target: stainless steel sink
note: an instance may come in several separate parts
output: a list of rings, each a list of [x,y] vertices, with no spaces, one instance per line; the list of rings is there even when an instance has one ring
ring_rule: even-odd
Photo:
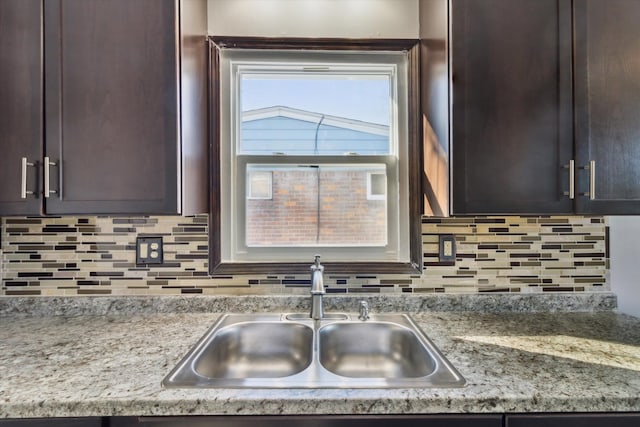
[[[279,378],[297,374],[309,366],[312,360],[313,329],[301,324],[278,322],[242,322],[221,328],[214,336],[210,344],[204,347],[194,360],[193,369],[200,375],[210,378]]]
[[[441,354],[409,316],[401,314],[378,314],[365,321],[358,320],[356,315],[332,313],[325,318],[315,321],[302,314],[283,314],[223,315],[167,376],[163,381],[163,386],[171,388],[371,388],[462,387],[466,381]]]
[[[414,378],[425,377],[433,373],[437,366],[437,362],[420,341],[415,333],[409,329],[392,323],[382,322],[358,322],[356,323],[334,323],[321,328],[319,332],[319,355],[320,363],[328,370],[337,375],[355,378]]]

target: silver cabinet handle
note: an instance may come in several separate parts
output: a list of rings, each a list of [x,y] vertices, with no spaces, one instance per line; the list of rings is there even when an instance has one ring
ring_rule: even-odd
[[[595,200],[595,181],[596,177],[595,172],[595,160],[591,160],[589,165],[590,177],[590,189],[589,194],[590,200]]]
[[[22,157],[21,160],[21,198],[26,200],[27,194],[31,195],[35,192],[27,190],[27,168],[28,166],[32,167],[36,165],[35,164],[27,161],[29,160],[25,157]]]
[[[568,165],[564,165],[564,168],[569,170],[569,190],[564,192],[564,195],[567,195],[572,201],[575,197],[575,163],[574,159],[570,159]]]
[[[44,197],[49,198],[52,193],[55,194],[58,192],[50,189],[50,166],[56,166],[58,163],[51,162],[49,157],[44,157]]]
[[[595,174],[595,160],[591,160],[588,164],[580,168],[585,170],[589,170],[589,191],[581,194],[589,198],[591,200],[595,200],[595,181],[596,177]]]

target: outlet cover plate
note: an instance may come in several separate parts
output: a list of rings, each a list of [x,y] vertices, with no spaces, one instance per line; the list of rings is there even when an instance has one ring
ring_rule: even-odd
[[[454,264],[456,259],[456,245],[455,236],[451,234],[440,234],[439,237],[439,261],[443,263],[449,263]]]
[[[146,236],[144,237],[137,237],[136,242],[136,265],[163,264],[163,238],[160,236]]]

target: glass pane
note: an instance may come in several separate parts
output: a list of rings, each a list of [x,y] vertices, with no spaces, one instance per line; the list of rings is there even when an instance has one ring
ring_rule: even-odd
[[[272,246],[383,246],[387,244],[387,205],[386,196],[371,201],[367,193],[367,181],[371,173],[386,177],[385,164],[351,165],[305,165],[297,166],[248,164],[247,169],[247,178],[257,171],[272,173],[272,198],[267,200],[246,198],[246,243],[249,247]]]
[[[240,73],[240,104],[241,116],[239,153],[243,154],[332,155],[354,154],[369,155],[390,154],[389,126],[391,115],[391,105],[390,76],[385,74],[312,74],[301,71],[285,73]]]
[[[272,195],[272,176],[270,171],[261,171],[257,170],[248,173],[248,198],[253,199],[270,199]]]
[[[386,192],[386,175],[379,173],[375,173],[370,175],[370,192],[372,196],[384,196]]]

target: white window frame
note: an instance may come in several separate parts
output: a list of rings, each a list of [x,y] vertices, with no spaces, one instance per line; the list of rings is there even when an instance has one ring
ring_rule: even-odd
[[[260,262],[303,262],[313,258],[314,254],[321,253],[325,262],[410,262],[408,151],[408,62],[406,52],[302,51],[238,49],[225,48],[220,50],[220,165],[221,261],[227,263]],[[390,154],[385,155],[315,155],[309,156],[257,155],[239,153],[239,148],[241,117],[239,109],[239,71],[246,70],[253,72],[261,68],[280,67],[285,63],[295,63],[294,68],[320,66],[342,71],[353,69],[353,63],[361,64],[375,72],[385,69],[392,73],[391,98]],[[322,165],[351,164],[355,165],[372,164],[385,164],[387,177],[387,214],[388,228],[387,244],[383,246],[342,245],[275,247],[247,247],[245,234],[246,168],[248,164],[309,164]]]

